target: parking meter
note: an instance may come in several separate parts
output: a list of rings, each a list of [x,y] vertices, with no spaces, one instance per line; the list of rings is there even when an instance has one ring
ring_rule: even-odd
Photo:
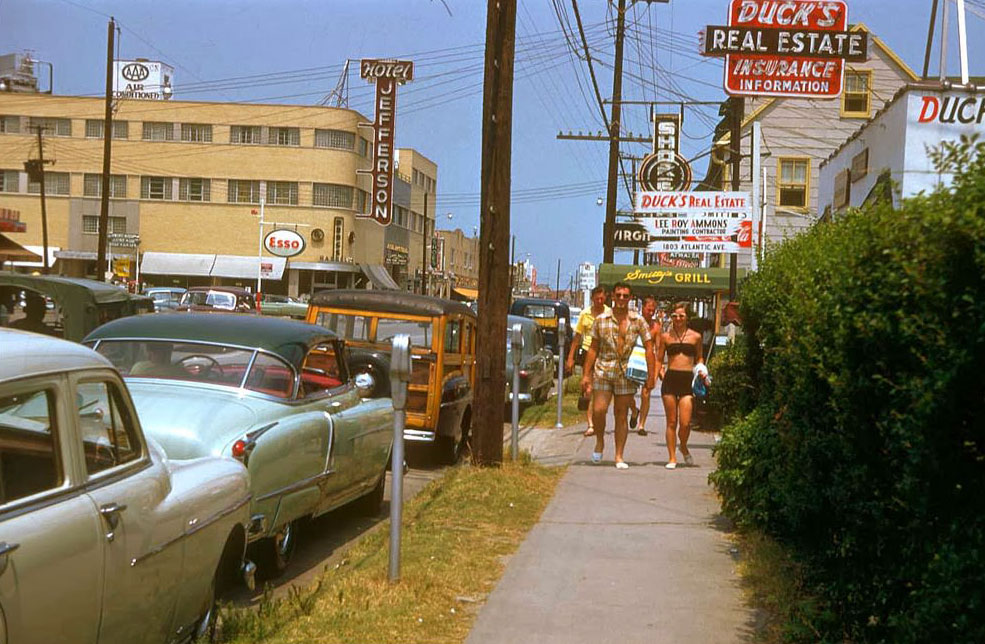
[[[564,388],[565,345],[567,320],[561,317],[558,321],[558,364],[557,387],[557,415],[555,428],[563,428],[562,419],[562,403]]]
[[[407,384],[410,380],[411,364],[410,337],[405,334],[399,334],[393,337],[390,366],[391,395],[394,412],[393,445],[391,459],[391,486],[389,576],[390,581],[399,580],[402,501],[402,487],[404,466],[404,441],[403,436],[406,419]]]
[[[519,412],[519,385],[520,377],[519,373],[522,360],[523,339],[522,330],[522,324],[516,323],[512,326],[511,333],[511,352],[513,367],[511,417],[512,428],[511,439],[511,454],[514,462],[518,461],[518,434]]]

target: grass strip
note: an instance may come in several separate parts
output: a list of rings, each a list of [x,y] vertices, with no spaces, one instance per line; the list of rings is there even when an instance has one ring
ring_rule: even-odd
[[[755,641],[765,644],[778,644],[792,642],[816,642],[822,637],[814,625],[820,609],[817,601],[804,587],[801,567],[791,557],[788,551],[780,544],[760,531],[753,529],[742,529],[733,536],[741,555],[737,568],[742,579],[743,587],[748,603],[759,611],[755,633]]]
[[[507,556],[514,552],[545,509],[564,468],[548,468],[530,462],[528,453],[517,463],[505,462],[501,468],[455,467],[445,477],[431,483],[404,508],[400,582],[388,583],[389,527],[371,533],[348,552],[346,558],[311,588],[292,590],[288,597],[275,600],[265,596],[258,610],[234,609],[223,611],[221,641],[241,643],[254,642],[464,642],[483,601],[503,573]]]
[[[519,423],[521,427],[554,428],[557,420],[557,398],[552,396],[545,402],[521,406]],[[580,376],[569,376],[565,381],[564,394],[562,401],[562,423],[566,426],[586,421],[586,412],[577,410],[577,403],[580,393]],[[510,417],[508,413],[505,418],[506,422],[510,422]]]

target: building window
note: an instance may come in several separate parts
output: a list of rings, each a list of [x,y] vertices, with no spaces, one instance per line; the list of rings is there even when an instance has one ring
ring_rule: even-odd
[[[71,120],[66,118],[53,118],[31,117],[29,121],[29,131],[36,132],[38,127],[43,128],[46,134],[56,136],[71,136]]]
[[[358,152],[361,156],[369,158],[370,154],[371,146],[370,141],[364,138],[360,137],[358,140],[359,148]]]
[[[155,200],[172,200],[172,177],[148,177],[146,176],[141,178],[141,198]]]
[[[5,116],[0,116],[0,133],[14,133],[12,134],[20,133],[21,129],[20,125],[21,119],[19,116]]]
[[[314,183],[313,186],[313,206],[319,206],[351,209],[353,202],[353,188],[350,186],[331,184]]]
[[[841,115],[848,117],[857,117],[869,118],[871,109],[871,84],[872,70],[845,70],[844,89],[842,96]]]
[[[208,124],[203,124],[183,123],[181,126],[181,140],[188,142],[212,142],[212,126]]]
[[[210,201],[210,179],[198,178],[181,178],[179,181],[179,200],[186,201],[193,201],[206,202]]]
[[[2,170],[0,173],[0,192],[19,192],[19,171],[15,170]]]
[[[231,126],[230,131],[230,143],[237,144],[261,144],[261,126]]]
[[[86,173],[84,176],[83,196],[90,197],[100,197],[102,186],[102,174]],[[126,175],[110,175],[110,198],[126,198]]]
[[[333,261],[343,261],[344,226],[344,219],[341,217],[336,217],[334,221],[333,234]]]
[[[315,131],[315,147],[324,148],[329,148],[345,150],[353,150],[355,145],[355,134],[346,131],[317,129]]]
[[[99,215],[83,215],[83,234],[98,234],[99,230]],[[109,216],[109,232],[116,234],[124,234],[127,232],[126,221],[126,217]]]
[[[268,204],[287,205],[298,205],[298,182],[272,181],[266,181],[266,199]]]
[[[68,172],[56,172],[44,171],[45,191],[47,195],[70,195],[70,176]],[[28,192],[34,194],[40,194],[40,182],[28,182]]]
[[[104,130],[104,121],[100,119],[87,119],[85,133],[86,138],[93,138],[102,139]],[[112,121],[113,139],[128,139],[128,121]]]
[[[356,189],[357,206],[356,210],[360,213],[369,213],[369,194],[365,191],[360,189]]]
[[[257,204],[260,200],[260,182],[247,180],[234,180],[230,179],[228,183],[227,201],[230,203],[252,203]]]
[[[810,163],[809,159],[801,159],[781,158],[778,162],[778,171],[779,181],[777,182],[778,196],[777,202],[779,206],[806,208],[808,204],[809,185]]]
[[[172,123],[168,122],[143,122],[142,140],[159,141],[170,141],[174,139],[174,128]]]
[[[268,143],[273,145],[286,146],[298,146],[300,143],[299,129],[292,127],[271,127],[268,131]]]

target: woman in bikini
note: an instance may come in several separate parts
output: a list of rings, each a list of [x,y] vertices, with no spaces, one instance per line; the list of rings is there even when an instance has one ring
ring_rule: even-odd
[[[662,333],[657,352],[657,364],[661,366],[662,387],[661,392],[666,418],[666,441],[669,454],[669,460],[665,467],[669,469],[677,468],[676,445],[679,438],[684,464],[693,465],[693,459],[687,447],[693,403],[692,382],[692,371],[696,364],[703,364],[701,334],[688,328],[688,317],[687,302],[674,303],[671,315],[671,325],[667,332]],[[667,356],[667,366],[663,366],[665,352]]]

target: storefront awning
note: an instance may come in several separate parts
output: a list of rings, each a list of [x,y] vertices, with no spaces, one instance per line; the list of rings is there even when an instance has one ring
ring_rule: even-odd
[[[652,265],[624,265],[602,264],[599,269],[598,283],[610,288],[619,281],[630,285],[635,295],[656,295],[665,294],[669,297],[680,296],[692,296],[701,297],[710,296],[717,292],[729,290],[729,268],[683,268]],[[738,274],[739,279],[745,276],[747,269],[739,269]]]
[[[290,261],[288,268],[293,269],[329,272],[350,273],[361,273],[360,267],[356,264],[344,262],[298,262]]]
[[[258,274],[258,261],[262,271],[263,279],[281,280],[287,260],[281,257],[265,256],[261,258],[253,256],[240,256],[216,255],[214,264],[209,275],[216,277],[220,277],[244,279],[255,279]]]
[[[143,252],[142,260],[140,266],[141,273],[151,275],[210,276],[216,256],[212,254],[193,254],[152,252]]]
[[[380,265],[361,264],[360,269],[372,283],[374,288],[386,290],[400,290],[399,286],[392,278],[384,266]]]
[[[29,245],[24,245],[23,248],[32,253],[34,259],[14,260],[7,262],[13,266],[42,269],[43,265],[42,259],[43,255],[43,246]],[[56,253],[60,251],[60,247],[52,246],[48,246],[48,267],[53,266],[56,260]]]
[[[0,260],[5,261],[12,260],[41,262],[42,256],[28,249],[2,234],[0,234]]]
[[[477,289],[473,289],[462,287],[454,287],[453,290],[453,294],[457,295],[464,300],[469,301],[477,300],[479,293]]]

